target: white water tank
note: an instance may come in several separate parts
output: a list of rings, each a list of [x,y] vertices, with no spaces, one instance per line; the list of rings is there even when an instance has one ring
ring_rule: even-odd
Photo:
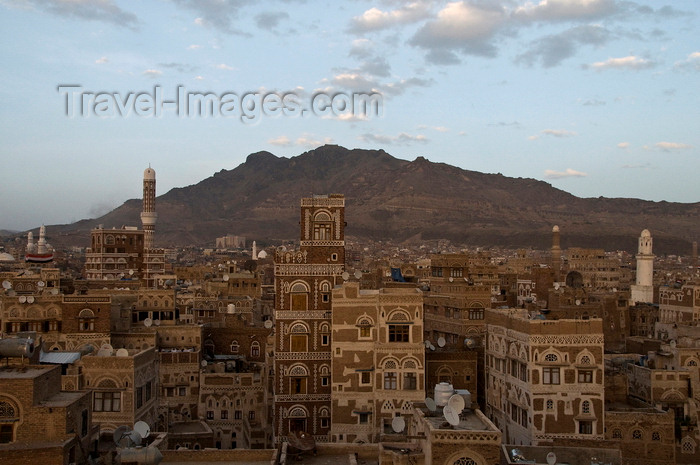
[[[442,382],[435,385],[434,394],[434,398],[436,405],[444,407],[447,403],[449,399],[454,393],[454,389],[452,384],[446,382]]]

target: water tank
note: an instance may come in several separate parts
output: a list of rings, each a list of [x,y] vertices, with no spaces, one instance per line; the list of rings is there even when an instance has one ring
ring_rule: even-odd
[[[33,354],[35,349],[33,340],[25,338],[7,338],[3,339],[0,339],[0,357],[31,357]]]
[[[118,463],[136,463],[140,465],[157,465],[162,461],[163,457],[159,449],[153,446],[146,447],[124,448],[119,452]]]
[[[449,383],[445,382],[440,383],[435,385],[434,394],[434,399],[437,406],[443,406],[447,405],[448,400],[454,393],[453,385]]]

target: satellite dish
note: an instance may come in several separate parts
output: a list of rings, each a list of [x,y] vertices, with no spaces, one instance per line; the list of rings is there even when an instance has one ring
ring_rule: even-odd
[[[153,324],[156,326],[160,326],[161,322],[162,321],[158,319],[154,319],[156,320],[153,320]]]
[[[25,303],[27,300],[26,296],[22,295],[18,299],[20,303]]]
[[[435,350],[435,346],[431,343],[429,347],[430,350],[433,351]]]
[[[113,351],[113,346],[112,348],[111,344],[105,343],[99,348],[102,350]]]
[[[10,281],[4,280],[2,283],[3,288],[6,289],[6,290],[11,289],[12,285]]]
[[[575,301],[575,305],[579,306],[580,304],[581,306],[581,301],[580,299],[576,299]]]
[[[117,446],[124,447],[128,446],[128,434],[131,432],[127,426],[120,426],[115,430],[113,434],[113,438],[114,442]]]
[[[553,465],[556,463],[557,459],[556,454],[553,452],[549,452],[546,457],[546,462],[547,460],[548,465]]]
[[[134,274],[134,270],[132,269],[130,269],[129,272],[128,272],[130,276]]]
[[[223,275],[223,281],[225,282],[229,281],[230,277],[228,274],[224,274],[226,275]]]
[[[149,436],[150,432],[150,427],[146,422],[142,421],[138,421],[138,422],[134,424],[133,430],[140,434],[141,438],[146,438]]]
[[[465,337],[464,344],[465,346],[470,349],[475,347],[476,343],[474,339],[469,337],[467,337],[466,339]]]
[[[557,282],[555,283],[554,284],[554,289],[557,290],[560,288],[560,284]]]
[[[121,348],[116,351],[116,356],[119,357],[128,357],[129,355],[129,354],[128,350],[124,348]]]
[[[459,394],[453,394],[449,399],[447,405],[453,409],[458,413],[462,411],[465,407],[465,401],[463,397]]]
[[[400,417],[394,417],[392,421],[392,430],[397,433],[400,433],[404,431],[405,427],[405,422],[404,418],[399,416]]]
[[[38,281],[37,284],[38,288],[39,286],[40,288],[45,286],[45,283],[42,281]]]
[[[35,299],[34,296],[27,296],[26,299],[27,303],[34,303]]]
[[[444,347],[446,343],[446,341],[444,337],[440,336],[437,341],[438,346],[440,347]]]
[[[428,397],[424,401],[427,408],[432,412],[433,412],[436,410],[437,406],[435,402],[432,398]]]
[[[669,342],[669,346],[673,349],[675,349],[677,344],[675,340],[670,340]]]
[[[51,294],[54,295],[58,295],[59,291],[59,290],[55,288],[51,290]]]
[[[348,272],[343,272],[342,275],[341,274],[343,280],[346,281],[348,280],[350,276]]]
[[[460,420],[458,412],[456,412],[453,408],[448,405],[443,408],[443,414],[448,423],[453,426],[457,426],[459,424]]]
[[[147,327],[151,327],[153,323],[152,319],[150,318],[146,318],[144,321],[144,326]]]
[[[430,347],[431,343],[429,340],[425,340],[423,344],[424,344],[425,348],[428,349]]]
[[[272,320],[266,320],[264,323],[264,327],[267,329],[271,329],[273,327],[273,323]]]
[[[132,431],[128,433],[128,438],[131,446],[140,446],[143,440],[143,436],[137,431],[133,430]]]
[[[359,280],[362,276],[362,272],[360,270],[356,270],[354,273],[355,278]]]
[[[208,364],[209,363],[205,360],[202,360],[200,364],[202,368],[205,368]]]

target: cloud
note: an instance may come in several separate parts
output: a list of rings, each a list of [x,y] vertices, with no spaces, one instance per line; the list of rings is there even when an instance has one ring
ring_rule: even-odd
[[[109,62],[108,58],[104,56],[95,61],[96,64],[105,64]]]
[[[387,145],[408,145],[414,143],[424,143],[428,142],[427,137],[421,134],[413,135],[403,132],[402,132],[395,136],[380,135],[369,133],[362,134],[359,139],[367,143]]]
[[[493,123],[489,123],[488,126],[497,127],[509,127],[520,128],[523,126],[517,121],[508,122],[502,121],[501,121]]]
[[[199,81],[204,80],[204,77],[200,75],[197,76],[196,75],[194,79]]]
[[[255,16],[255,21],[258,28],[270,31],[274,30],[279,24],[282,20],[289,19],[289,14],[285,12],[263,12]]]
[[[413,45],[428,50],[428,59],[434,62],[453,63],[456,58],[455,51],[470,55],[493,57],[497,54],[497,49],[491,41],[508,19],[506,9],[498,5],[485,3],[473,4],[465,1],[449,3],[438,13],[436,19],[429,21],[419,29],[409,42]]]
[[[678,70],[689,71],[700,71],[700,52],[694,52],[690,54],[685,60],[679,61],[674,64],[674,68]]]
[[[416,87],[427,87],[435,82],[431,79],[425,79],[416,77],[389,82],[381,82],[367,73],[363,73],[359,70],[348,70],[335,75],[330,79],[324,79],[320,83],[331,85],[321,90],[325,92],[332,92],[341,89],[349,89],[358,92],[377,92],[385,96],[396,96],[405,93],[409,88]]]
[[[223,63],[216,65],[216,68],[222,70],[231,71],[235,69],[233,67]]]
[[[4,4],[20,8],[33,8],[44,11],[48,13],[79,20],[97,21],[128,28],[134,30],[138,28],[139,22],[137,16],[130,12],[124,10],[118,6],[111,0],[25,0],[23,1],[15,1],[3,2]]]
[[[527,51],[518,55],[515,60],[518,63],[530,66],[538,63],[547,68],[555,66],[559,64],[566,59],[576,54],[578,47],[585,46],[600,46],[611,40],[612,34],[605,28],[598,25],[584,25],[571,28],[563,32],[546,36],[531,42]]]
[[[288,146],[292,145],[292,141],[286,136],[280,136],[275,138],[267,140],[268,144],[279,146]]]
[[[642,164],[636,164],[638,165],[626,164],[621,166],[622,169],[645,169],[650,167],[652,165],[649,163],[646,163]]]
[[[200,45],[194,44],[187,46],[187,50],[197,50],[202,48],[202,46]]]
[[[545,178],[550,179],[557,179],[573,177],[586,177],[587,173],[579,171],[569,168],[564,171],[557,171],[549,169],[545,170],[544,175],[545,173]]]
[[[690,149],[694,148],[693,146],[685,143],[669,142],[662,141],[655,144],[654,143],[654,147],[663,151],[667,152]]]
[[[361,33],[380,30],[399,25],[407,24],[420,21],[427,18],[430,10],[428,2],[415,1],[407,4],[397,9],[389,11],[383,11],[375,7],[365,11],[362,15],[354,17],[351,21],[350,32]]]
[[[170,0],[177,6],[194,12],[197,16],[194,23],[204,27],[211,27],[225,33],[246,36],[251,35],[234,26],[235,19],[238,19],[240,9],[253,2],[249,0],[226,1],[224,0]]]
[[[589,99],[582,102],[582,105],[587,106],[602,106],[606,105],[606,102],[601,100],[595,99]]]
[[[578,134],[575,132],[569,131],[567,130],[563,130],[547,129],[540,132],[545,135],[550,135],[555,137],[559,137],[559,138],[576,136]]]
[[[630,143],[628,142],[622,142],[617,144],[617,147],[621,149],[627,149],[630,145]]]
[[[513,17],[518,20],[525,21],[549,22],[570,21],[579,21],[596,20],[608,17],[620,11],[619,3],[614,0],[542,0],[538,3],[527,2],[523,5],[516,8],[513,12]]]
[[[158,63],[158,66],[163,68],[174,69],[181,73],[190,73],[196,69],[196,67],[192,65],[182,63],[174,62],[168,63]]]
[[[327,137],[320,139],[310,134],[304,133],[294,141],[283,135],[268,140],[267,142],[272,145],[289,147],[294,145],[312,148],[315,148],[319,146],[333,143],[333,138]]]
[[[148,69],[143,72],[143,75],[152,78],[156,78],[162,75],[162,71],[155,69]]]
[[[626,56],[628,57],[614,58],[610,58],[606,61],[591,63],[588,67],[595,70],[600,71],[611,69],[617,69],[638,70],[651,68],[656,65],[653,61],[634,56]]]
[[[374,45],[372,41],[365,38],[357,39],[352,41],[351,46],[349,53],[349,56],[358,58],[362,59],[369,58],[372,54],[372,49]]]

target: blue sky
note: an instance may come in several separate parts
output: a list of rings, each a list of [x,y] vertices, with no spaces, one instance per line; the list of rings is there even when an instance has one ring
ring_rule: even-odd
[[[131,198],[140,198],[142,171],[150,164],[157,172],[158,194],[195,183],[222,169],[235,169],[250,153],[265,150],[288,158],[328,142],[351,148],[383,149],[397,157],[412,160],[419,156],[472,170],[539,179],[581,197],[627,197],[684,202],[700,202],[700,57],[699,4],[695,1],[545,0],[406,1],[395,0],[343,2],[299,1],[154,0],[146,2],[111,0],[0,0],[0,119],[0,200],[0,229],[23,229],[99,216]],[[125,117],[113,105],[99,117],[89,97],[83,114],[66,115],[66,93],[58,91],[60,85],[79,85],[81,92],[121,98],[159,91],[165,100],[175,99],[179,87],[187,92],[208,92],[220,99],[226,94],[294,94],[305,108],[314,94],[376,93],[382,96],[382,115],[339,114],[263,115],[248,123],[235,115],[183,116],[166,107],[158,116],[138,116],[127,98]]]

